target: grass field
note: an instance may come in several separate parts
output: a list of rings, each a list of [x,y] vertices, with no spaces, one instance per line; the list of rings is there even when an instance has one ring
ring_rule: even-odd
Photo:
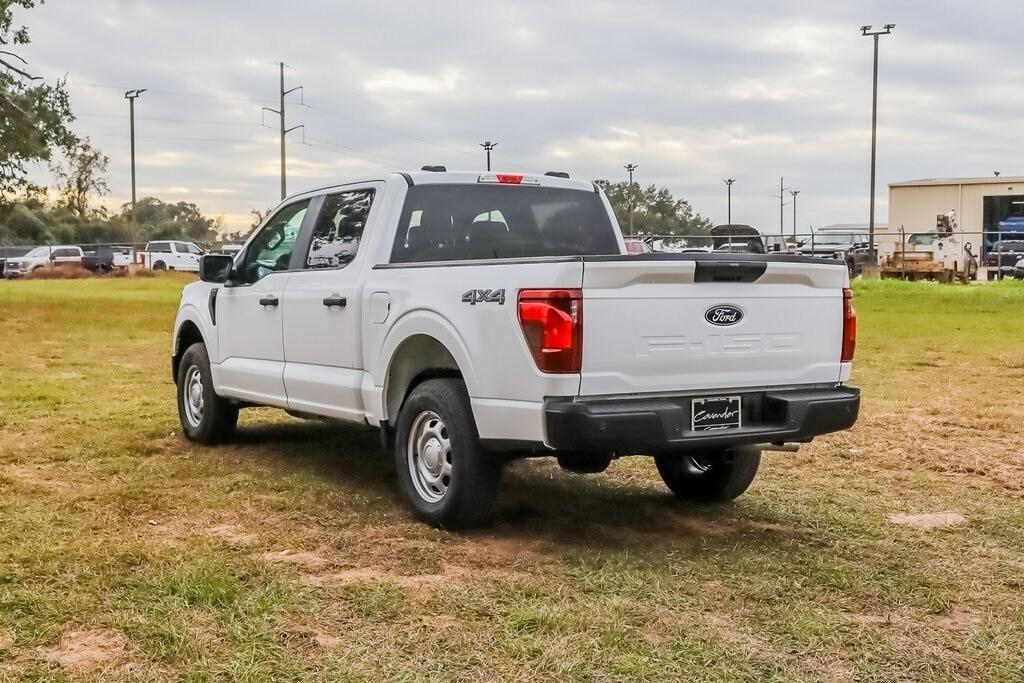
[[[854,383],[865,390],[861,422],[850,432],[825,437],[795,453],[767,454],[753,489],[731,506],[702,510],[674,502],[646,458],[617,460],[605,475],[571,476],[544,462],[516,463],[507,474],[495,524],[484,530],[456,535],[414,523],[397,498],[390,468],[371,431],[295,420],[272,410],[247,411],[235,444],[198,448],[180,439],[169,371],[170,328],[184,279],[170,276],[149,279],[0,282],[0,681],[673,680],[1022,680],[1024,669],[1024,286],[1010,282],[968,287],[891,282],[862,282],[857,289],[860,337]],[[889,516],[957,512],[965,521],[943,526],[893,524]]]

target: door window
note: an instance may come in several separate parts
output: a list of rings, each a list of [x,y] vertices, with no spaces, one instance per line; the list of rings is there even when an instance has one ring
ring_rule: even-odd
[[[149,244],[147,251],[161,253],[168,253],[171,251],[170,247],[170,243],[166,242],[154,242]]]
[[[285,206],[270,219],[248,245],[243,259],[237,268],[237,281],[244,284],[252,284],[272,272],[288,270],[295,243],[310,201],[308,199]]]
[[[374,191],[370,189],[349,191],[326,196],[315,227],[305,262],[305,268],[310,269],[342,268],[353,260],[358,250],[374,195]]]

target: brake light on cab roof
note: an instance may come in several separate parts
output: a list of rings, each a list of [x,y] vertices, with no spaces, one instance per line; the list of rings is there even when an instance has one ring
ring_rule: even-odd
[[[526,176],[522,174],[494,173],[481,174],[478,178],[478,183],[538,185],[540,184],[540,179],[532,176]]]

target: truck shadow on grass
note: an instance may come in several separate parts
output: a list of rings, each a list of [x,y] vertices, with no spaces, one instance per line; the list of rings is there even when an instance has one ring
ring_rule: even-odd
[[[624,550],[637,553],[664,552],[666,548],[689,543],[755,544],[820,543],[803,530],[792,526],[792,519],[773,519],[760,505],[756,510],[741,499],[733,504],[704,507],[679,503],[654,477],[635,484],[637,469],[645,464],[639,458],[628,458],[616,463],[605,474],[577,475],[563,472],[549,459],[522,460],[508,464],[491,524],[483,529],[458,532],[460,538],[521,539],[539,547],[550,544],[561,549]],[[361,517],[384,518],[395,523],[406,523],[412,518],[397,492],[391,454],[382,449],[376,431],[329,423],[305,422],[281,422],[246,425],[240,428],[230,448],[234,455],[256,459],[283,473],[307,475],[315,485],[322,485],[361,501],[376,501],[357,513]],[[631,476],[624,482],[625,469]]]

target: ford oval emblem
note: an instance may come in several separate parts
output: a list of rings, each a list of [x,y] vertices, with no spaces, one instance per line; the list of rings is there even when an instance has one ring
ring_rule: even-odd
[[[711,324],[718,326],[729,326],[739,323],[743,318],[743,313],[738,307],[730,305],[723,304],[710,307],[705,313],[705,319]]]

